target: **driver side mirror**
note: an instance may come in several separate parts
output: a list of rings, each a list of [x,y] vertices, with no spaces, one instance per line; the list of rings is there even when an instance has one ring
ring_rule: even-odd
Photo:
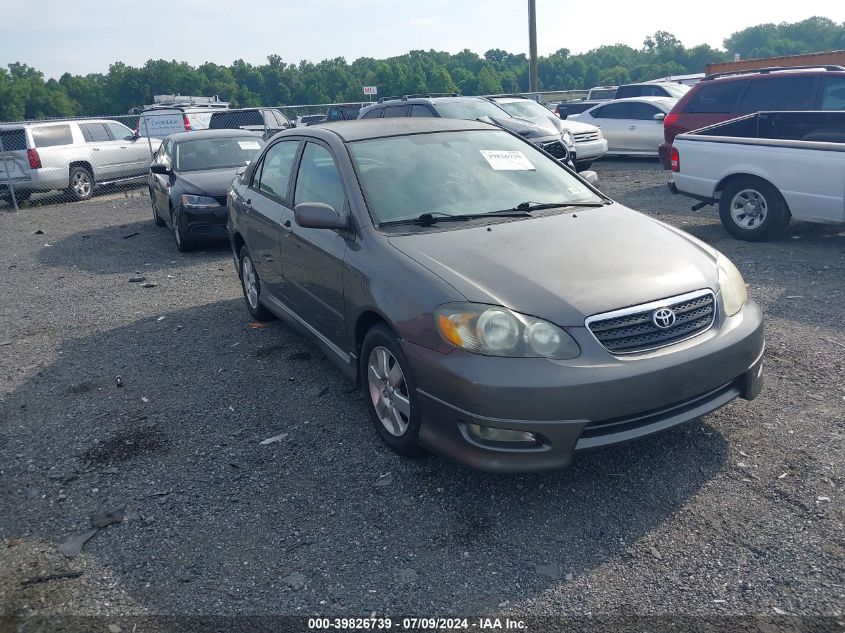
[[[161,175],[171,175],[171,170],[166,164],[162,163],[156,163],[151,165],[150,169],[151,173]]]
[[[586,182],[594,187],[598,187],[598,181],[599,181],[597,173],[594,171],[590,170],[580,172],[579,174]]]
[[[297,225],[304,228],[329,229],[333,229],[342,230],[347,228],[347,223],[335,209],[329,205],[322,203],[299,203],[294,208],[294,214]]]
[[[657,121],[663,121],[666,117],[665,113],[660,112],[662,113],[658,113],[653,116],[653,119]]]

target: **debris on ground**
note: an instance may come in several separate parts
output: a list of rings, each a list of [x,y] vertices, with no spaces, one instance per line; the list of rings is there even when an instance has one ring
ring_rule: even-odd
[[[127,505],[122,505],[109,511],[92,514],[90,518],[92,526],[96,528],[104,528],[112,524],[123,522]]]
[[[654,546],[650,546],[649,549],[650,554],[656,559],[661,560],[662,556],[660,552]]]
[[[145,281],[146,281],[146,277],[142,276],[133,276],[135,277],[130,277],[128,280],[129,283],[141,283]]]
[[[58,547],[58,551],[69,558],[73,558],[79,556],[84,545],[92,538],[96,535],[99,530],[98,528],[94,528],[83,533],[73,536],[68,539]]]
[[[379,487],[385,487],[390,485],[393,481],[393,477],[392,473],[388,472],[381,475],[374,481],[374,486]]]
[[[116,385],[118,388],[122,388],[123,386],[122,378],[119,374],[117,377],[116,375]]]
[[[139,232],[134,232],[123,236],[123,239],[127,239],[131,238],[140,234]]]
[[[278,435],[268,438],[258,443],[261,445],[268,445],[275,442],[285,439],[288,435],[288,433],[283,433]]]
[[[281,580],[292,589],[297,591],[305,587],[306,583],[306,579],[304,575],[298,572],[294,572],[287,576]]]
[[[157,286],[157,284],[152,282],[146,282],[140,285],[143,288],[152,288]]]
[[[265,322],[253,322],[249,323],[249,328],[252,329],[262,329],[266,328],[269,324]]]
[[[560,569],[558,563],[550,563],[548,564],[535,564],[535,570],[537,574],[550,578],[553,580],[560,580]]]
[[[83,571],[72,571],[74,572],[69,572],[38,576],[20,582],[20,586],[27,586],[47,582],[54,580],[70,579],[77,578],[83,575]]]

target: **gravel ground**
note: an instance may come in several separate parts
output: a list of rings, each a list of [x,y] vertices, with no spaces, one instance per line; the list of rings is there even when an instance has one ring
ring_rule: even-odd
[[[724,233],[713,210],[689,212],[690,200],[669,195],[665,176],[654,160],[597,162],[602,188],[621,202],[687,230],[732,257],[767,315],[766,389],[753,403],[738,400],[706,418],[632,444],[582,455],[565,471],[529,476],[499,476],[475,472],[437,457],[406,461],[380,445],[357,392],[310,343],[278,322],[252,328],[226,245],[180,256],[168,231],[153,226],[147,199],[124,192],[73,205],[34,204],[15,213],[0,205],[0,523],[0,615],[15,623],[50,614],[316,614],[358,616],[373,612],[413,615],[765,615],[841,616],[845,602],[845,532],[843,528],[845,393],[845,231],[794,223],[788,237],[766,245],[737,242]],[[122,507],[123,521],[101,529],[77,558],[64,558],[55,547],[90,528],[90,514]],[[34,577],[79,571],[83,575],[20,585]],[[143,275],[152,288],[128,280]]]

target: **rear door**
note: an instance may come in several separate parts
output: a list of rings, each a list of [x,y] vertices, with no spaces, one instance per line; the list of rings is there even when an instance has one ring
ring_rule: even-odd
[[[119,163],[121,158],[111,135],[106,125],[100,121],[80,123],[79,127],[87,147],[90,151],[90,161],[98,181],[119,177]]]
[[[747,88],[741,96],[734,110],[735,115],[764,111],[801,111],[813,109],[815,105],[817,88],[818,76],[814,75],[795,76],[770,74],[757,77],[751,80]]]
[[[347,246],[347,239],[340,231],[299,227],[294,221],[283,245],[285,295],[295,312],[336,345],[342,346],[344,327],[343,264]],[[326,145],[309,139],[304,146],[296,177],[293,205],[307,202],[328,204],[343,216],[348,216],[347,193],[335,157]]]
[[[278,297],[282,297],[283,269],[283,255],[293,223],[293,214],[290,191],[290,182],[294,163],[301,143],[300,139],[285,139],[275,143],[267,150],[253,174],[241,217],[241,222],[245,240],[260,278],[267,289]]]
[[[671,129],[671,134],[668,138],[672,138],[676,135],[734,118],[736,105],[749,83],[749,80],[717,79],[700,81],[695,91],[686,103]]]

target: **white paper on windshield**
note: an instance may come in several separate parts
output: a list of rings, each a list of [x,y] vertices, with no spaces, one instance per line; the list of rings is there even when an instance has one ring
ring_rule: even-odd
[[[243,150],[260,150],[260,144],[256,141],[238,141],[239,146]]]
[[[533,165],[521,151],[515,150],[479,150],[492,169],[496,170],[515,171],[525,171],[536,170]]]

